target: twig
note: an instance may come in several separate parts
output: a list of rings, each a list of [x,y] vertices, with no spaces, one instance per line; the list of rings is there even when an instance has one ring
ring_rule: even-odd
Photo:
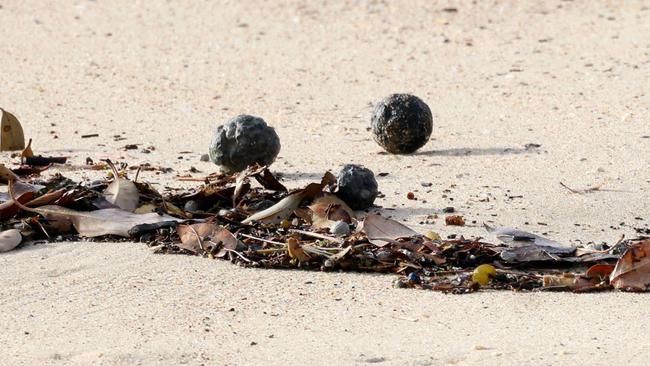
[[[624,191],[612,189],[605,189],[601,188],[603,187],[605,183],[585,189],[582,190],[574,189],[568,186],[562,182],[558,183],[566,189],[575,194],[586,194],[590,193],[606,191],[611,192],[624,192]]]
[[[251,235],[240,233],[237,234],[247,238],[263,242],[286,247],[288,245],[285,243],[283,243],[266,239],[255,237]]]
[[[327,240],[338,243],[339,244],[343,244],[344,240],[337,238],[324,235],[312,232],[296,229],[291,229],[288,231],[320,239]]]
[[[245,257],[240,253],[235,250],[230,249],[226,248],[223,248],[226,250],[231,253],[235,253],[238,256],[244,260],[249,263],[253,263],[251,262],[253,261]]]

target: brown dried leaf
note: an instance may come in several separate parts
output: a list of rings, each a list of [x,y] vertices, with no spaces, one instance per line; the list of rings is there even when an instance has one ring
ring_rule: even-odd
[[[212,222],[206,222],[189,225],[180,225],[176,228],[181,241],[180,247],[198,254],[205,251],[201,248],[206,248],[205,242],[210,239],[219,228],[218,225]]]
[[[30,138],[28,143],[24,150],[21,153],[21,158],[25,158],[34,156],[34,154],[31,146],[32,144],[32,139]]]
[[[297,239],[293,238],[289,238],[287,241],[287,250],[290,257],[296,259],[300,262],[308,262],[311,258],[303,249],[300,245]]]
[[[615,288],[630,291],[635,291],[639,292],[647,290],[650,283],[650,240],[646,240],[641,242],[631,245],[618,261],[613,271],[610,276],[610,282]]]
[[[393,243],[397,241],[397,239],[415,236],[419,236],[420,234],[404,225],[394,220],[386,218],[376,214],[369,214],[365,219],[363,223],[363,230],[367,235],[369,241],[375,245],[382,247],[389,243]]]
[[[16,117],[12,114],[0,108],[0,151],[16,151],[25,149],[25,141],[22,126]]]
[[[354,213],[348,205],[336,196],[332,194],[325,194],[317,199],[308,207],[312,212],[312,218],[311,216],[312,225],[317,228],[328,228],[337,221],[344,221],[348,223],[351,223],[354,217]]]
[[[586,272],[585,276],[588,278],[599,279],[608,278],[614,270],[615,266],[610,264],[595,264],[589,268]]]
[[[0,164],[0,179],[4,182],[14,181],[19,180],[19,178],[11,169],[7,168],[4,164]]]
[[[303,199],[312,199],[321,194],[324,188],[337,180],[330,172],[326,172],[320,183],[310,183],[303,189],[292,193],[288,195],[271,207],[265,210],[256,213],[243,220],[241,224],[249,224],[255,221],[257,221],[269,224],[275,224],[280,222],[285,219],[288,219],[299,206]]]
[[[53,203],[62,197],[67,191],[67,189],[63,188],[58,190],[46,193],[24,204],[29,207],[37,207],[45,205],[48,205]]]

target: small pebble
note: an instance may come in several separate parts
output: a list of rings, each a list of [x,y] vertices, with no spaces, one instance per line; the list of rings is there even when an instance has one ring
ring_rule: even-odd
[[[350,229],[349,224],[344,221],[335,221],[337,222],[333,223],[329,229],[330,233],[337,236],[344,236],[349,234],[350,233]]]
[[[186,202],[184,206],[184,211],[189,212],[195,212],[199,210],[199,205],[197,201],[194,200],[190,200]]]

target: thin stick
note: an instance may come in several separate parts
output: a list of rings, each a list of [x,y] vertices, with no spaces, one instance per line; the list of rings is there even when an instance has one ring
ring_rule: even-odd
[[[320,239],[327,240],[338,243],[339,244],[343,244],[344,240],[337,238],[324,235],[312,232],[296,229],[291,229],[288,231]]]
[[[247,238],[263,242],[286,247],[286,246],[288,244],[279,242],[261,238],[255,237],[247,234],[239,233],[237,234]]]
[[[235,250],[230,249],[226,248],[223,248],[226,250],[231,253],[234,253],[244,260],[249,263],[253,263],[251,262],[253,261],[245,257],[240,253]]]

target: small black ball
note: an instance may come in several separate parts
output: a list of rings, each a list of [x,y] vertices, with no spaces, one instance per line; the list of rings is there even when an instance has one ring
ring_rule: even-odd
[[[406,154],[414,152],[426,144],[432,132],[433,123],[431,109],[419,98],[409,94],[392,94],[377,104],[374,111],[371,121],[372,130],[375,141],[387,151],[391,153],[400,154]]]
[[[378,186],[372,171],[364,167],[351,164],[344,166],[339,173],[337,182],[338,188],[337,195],[354,210],[361,210],[372,206],[378,194]]]
[[[267,165],[273,163],[279,152],[281,147],[279,138],[274,129],[266,124],[262,118],[248,115],[239,115],[226,123],[216,128],[209,149],[209,157],[215,164],[220,165],[226,173],[231,173],[241,171],[254,164]]]

